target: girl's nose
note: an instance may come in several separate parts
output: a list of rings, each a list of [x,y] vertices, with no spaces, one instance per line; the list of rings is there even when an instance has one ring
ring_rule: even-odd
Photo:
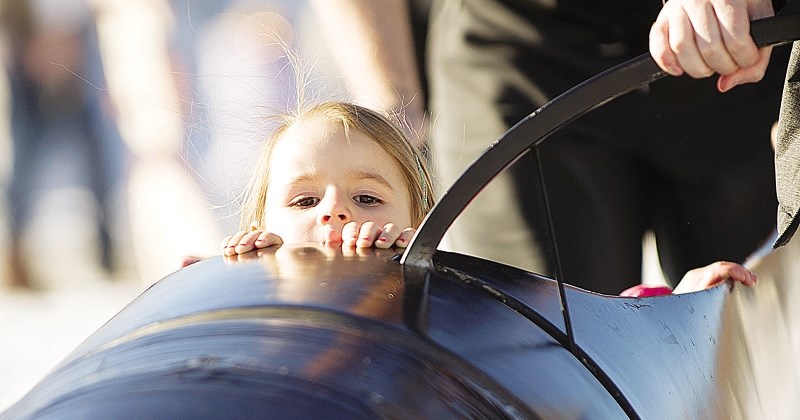
[[[342,225],[351,221],[352,219],[351,213],[346,206],[346,197],[340,197],[334,193],[330,194],[322,200],[324,201],[319,206],[319,213],[318,222],[321,224],[338,224]]]
[[[323,224],[327,224],[332,223],[335,219],[343,223],[346,223],[350,221],[350,217],[345,213],[339,213],[334,216],[330,214],[323,214],[320,220]],[[331,213],[329,212],[323,212],[326,213]]]

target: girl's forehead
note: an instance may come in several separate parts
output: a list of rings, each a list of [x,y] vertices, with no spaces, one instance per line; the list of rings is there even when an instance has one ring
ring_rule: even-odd
[[[398,174],[402,172],[401,165],[375,139],[360,131],[351,128],[346,136],[341,122],[321,120],[317,119],[296,124],[291,127],[277,140],[269,159],[270,168],[293,172],[316,171],[325,168],[329,170],[369,170],[394,172]]]
[[[330,121],[319,118],[300,120],[288,128],[280,138],[278,138],[276,147],[289,146],[310,147],[316,145],[321,145],[342,140],[344,137],[344,128],[341,122],[335,121]]]
[[[351,152],[368,152],[388,155],[383,148],[375,139],[360,131],[351,128],[346,134],[341,121],[331,121],[318,118],[308,120],[300,121],[289,128],[276,142],[273,153],[278,152],[279,154],[288,153],[301,156],[306,155],[310,156],[316,152],[326,152],[330,150],[347,150]]]

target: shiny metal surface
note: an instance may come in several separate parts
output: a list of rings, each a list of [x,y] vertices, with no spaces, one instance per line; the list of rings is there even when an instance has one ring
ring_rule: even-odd
[[[583,365],[541,329],[485,291],[470,286],[462,279],[444,275],[430,282],[424,333],[414,332],[405,322],[404,311],[416,311],[417,302],[405,300],[402,269],[391,251],[367,250],[361,254],[345,255],[338,249],[311,247],[284,247],[248,261],[232,263],[217,257],[183,269],[155,284],[81,345],[3,418],[170,418],[222,414],[234,418],[309,417],[325,413],[325,417],[368,418],[453,418],[574,418],[596,413],[604,418],[625,418],[624,413]],[[538,280],[539,288],[546,291],[555,285],[547,280]]]
[[[417,301],[407,299],[402,269],[393,252],[372,249],[357,253],[322,247],[284,247],[234,261],[216,257],[183,269],[155,284],[77,348],[65,361],[1,418],[183,418],[210,417],[241,418],[581,418],[795,418],[799,413],[795,395],[800,395],[800,371],[797,364],[800,325],[792,297],[798,297],[797,274],[796,244],[761,261],[761,283],[753,288],[723,286],[691,294],[638,299],[599,295],[567,287],[581,361],[564,348],[557,337],[563,326],[554,281],[488,261],[441,251],[430,274],[424,311]],[[425,314],[421,324],[409,324],[408,312]],[[618,391],[630,407],[622,407],[611,393]]]
[[[794,419],[800,416],[800,317],[796,303],[800,297],[800,241],[795,241],[787,247],[779,249],[755,264],[754,269],[760,278],[759,285],[751,288],[728,284],[696,293],[639,299],[600,295],[567,286],[567,295],[580,356],[587,360],[587,367],[602,372],[602,377],[612,382],[630,404],[635,417],[659,419],[707,418],[720,419]],[[512,274],[512,269],[496,270],[492,264],[455,259],[445,261],[444,265],[464,267],[468,264],[470,271],[484,283],[501,301],[517,301],[535,310],[561,329],[563,325],[555,288]]]

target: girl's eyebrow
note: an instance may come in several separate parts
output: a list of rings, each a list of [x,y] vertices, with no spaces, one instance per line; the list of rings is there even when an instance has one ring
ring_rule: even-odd
[[[313,181],[317,178],[311,174],[305,173],[304,173],[290,179],[287,183],[287,185],[292,185],[305,182]]]
[[[315,178],[312,174],[304,173],[292,178],[288,180],[285,184],[276,186],[279,190],[286,191],[295,187],[302,184],[309,182],[314,182]]]
[[[385,178],[378,174],[373,172],[361,171],[356,171],[349,176],[349,178],[360,181],[365,180],[370,180],[374,181],[391,190],[393,190],[392,186]]]
[[[348,174],[348,179],[358,181],[368,180],[376,182],[389,189],[394,190],[391,184],[382,176],[374,172],[362,171],[355,171],[352,173]],[[306,182],[314,182],[317,178],[314,174],[303,173],[291,179],[287,182],[287,186],[295,185]]]

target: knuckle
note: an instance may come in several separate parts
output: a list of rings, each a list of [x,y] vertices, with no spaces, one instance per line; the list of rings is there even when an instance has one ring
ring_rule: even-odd
[[[671,51],[679,56],[684,55],[691,51],[697,47],[693,38],[686,37],[680,36],[682,37],[675,37],[670,39],[670,45]]]
[[[696,68],[689,70],[687,70],[687,74],[694,78],[699,79],[708,77],[714,74],[713,70],[706,66],[702,67]]]
[[[395,236],[396,236],[402,233],[402,232],[398,226],[392,223],[389,223],[384,226],[383,231],[388,234]]]

